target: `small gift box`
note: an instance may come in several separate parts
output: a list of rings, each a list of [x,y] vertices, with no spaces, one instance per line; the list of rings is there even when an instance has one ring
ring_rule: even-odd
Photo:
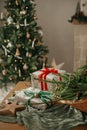
[[[32,73],[31,75],[31,79],[32,87],[37,88],[43,91],[48,91],[52,93],[54,92],[57,86],[58,85],[54,82],[52,81],[62,81],[62,76],[61,75],[66,72],[62,70],[56,70],[52,68],[44,68],[46,69],[42,69],[38,71]]]
[[[42,109],[43,110],[47,108],[52,105],[52,97],[50,93],[51,92],[42,91],[38,89],[32,88],[34,87],[29,87],[28,89],[24,89],[20,91],[17,91],[15,95],[15,99],[20,102],[24,103],[28,106],[26,107],[30,106],[37,109]]]

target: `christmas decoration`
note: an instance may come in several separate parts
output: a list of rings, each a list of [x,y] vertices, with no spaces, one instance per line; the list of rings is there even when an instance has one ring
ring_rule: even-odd
[[[27,64],[24,64],[23,69],[25,70],[29,69],[28,68]]]
[[[64,65],[64,63],[61,63],[57,65],[56,62],[55,58],[53,58],[51,65],[53,68],[58,70],[62,69],[62,68]],[[65,74],[65,70],[61,70],[63,74],[64,72]]]
[[[15,56],[20,56],[20,52],[18,48],[16,50]]]
[[[52,68],[45,68],[43,69],[42,69],[38,71],[34,72],[31,74],[31,78],[32,86],[36,88],[38,88],[42,90],[51,92],[52,94],[54,92],[57,86],[57,84],[50,83],[51,80],[52,81],[56,81],[54,82],[59,81],[61,82],[62,80],[62,76],[61,78],[62,73],[61,70],[56,70]],[[49,82],[45,82],[45,81],[49,81]]]
[[[27,20],[25,18],[24,22],[24,26],[27,26]]]
[[[87,4],[87,1],[79,0],[76,7],[76,11],[74,15],[70,17],[72,18],[71,19],[67,21],[72,22],[75,24],[83,24],[87,23],[87,6],[86,8]]]
[[[71,74],[66,73],[62,75],[62,79],[63,79],[60,84],[60,82],[54,82],[57,83],[58,87],[57,86],[54,94],[56,98],[56,99],[61,100],[69,100],[74,101],[74,102],[79,100],[83,98],[87,98],[87,65],[85,65],[79,68],[74,72]]]
[[[34,48],[35,42],[36,39],[34,39],[32,43],[32,48]]]
[[[52,63],[51,63],[53,68],[57,69],[57,65],[55,59],[56,58],[53,58]]]
[[[25,2],[25,0],[22,1]]]
[[[13,21],[12,17],[10,15],[7,19],[8,24],[11,24]]]
[[[18,7],[18,0],[15,1],[15,2]]]
[[[7,70],[4,68],[2,71],[2,75],[5,76],[7,74]]]
[[[47,58],[44,59],[45,55],[49,54],[48,53],[48,48],[43,42],[43,35],[41,31],[41,27],[38,26],[35,17],[37,17],[36,14],[35,7],[36,5],[34,0],[6,0],[5,5],[6,3],[5,7],[7,11],[7,13],[4,17],[4,13],[1,13],[1,17],[0,20],[4,22],[4,25],[1,27],[0,32],[0,55],[1,62],[0,65],[0,72],[2,75],[2,79],[0,79],[0,81],[1,85],[5,85],[3,83],[13,82],[17,83],[19,81],[27,80],[27,81],[31,79],[31,78],[30,74],[35,71],[41,69],[43,66],[43,62],[45,63],[44,66],[48,65],[47,64]],[[2,72],[4,66],[7,71],[7,74],[6,72],[4,76]]]
[[[2,108],[0,110],[0,115],[6,115],[11,116],[15,116],[15,115],[17,111],[21,111],[25,109],[25,106],[23,105],[19,105],[17,101],[13,101],[15,102],[10,103],[12,102],[4,103],[2,104]]]
[[[41,37],[43,37],[43,35],[42,28],[40,27],[37,28],[39,34],[40,34]]]
[[[21,70],[19,68],[18,73],[19,77],[21,77]]]
[[[11,48],[13,46],[11,42],[9,42],[7,46],[7,48]]]
[[[53,105],[52,98],[52,94],[51,96],[50,92],[45,91],[41,91],[38,89],[32,88],[34,87],[29,87],[29,88],[21,90],[22,91],[17,91],[17,94],[15,91],[15,99],[20,102],[22,102],[27,105],[27,107],[28,109],[30,105],[32,107],[41,110],[39,109],[43,110],[46,109],[51,106]]]
[[[80,0],[81,12],[83,12],[84,16],[87,16],[87,0]]]
[[[16,26],[17,29],[21,28],[20,27],[19,23],[17,23]]]
[[[29,32],[26,32],[26,38],[29,39],[30,37],[30,36]]]
[[[32,53],[28,52],[27,51],[26,56],[31,58],[32,57]]]

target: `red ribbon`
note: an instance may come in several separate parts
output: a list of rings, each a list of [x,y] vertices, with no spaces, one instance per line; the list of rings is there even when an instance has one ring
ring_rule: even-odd
[[[58,72],[59,71],[52,68],[53,69],[44,68],[46,69],[39,70],[43,72],[42,73],[38,75],[39,80],[43,78],[45,80],[46,80],[46,76],[50,73],[59,74]],[[42,81],[40,81],[41,83],[41,90],[43,90],[47,91],[48,90],[47,83]],[[60,75],[60,77],[60,82],[62,79]]]

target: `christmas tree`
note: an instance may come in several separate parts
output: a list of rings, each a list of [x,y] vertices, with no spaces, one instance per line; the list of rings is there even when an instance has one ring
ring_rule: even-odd
[[[34,0],[7,0],[5,4],[6,12],[4,15],[2,11],[1,14],[1,22],[3,22],[3,26],[1,27],[0,40],[0,82],[3,86],[4,85],[10,82],[14,82],[15,83],[19,81],[29,81],[30,79],[30,73],[42,68],[42,67],[46,65],[47,59],[48,48],[43,42],[43,35],[41,27],[37,25],[36,19],[37,21],[36,11],[35,9],[36,5]]]

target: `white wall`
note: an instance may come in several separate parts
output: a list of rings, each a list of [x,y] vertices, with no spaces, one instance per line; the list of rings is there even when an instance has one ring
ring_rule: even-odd
[[[78,0],[36,0],[37,7],[38,23],[42,26],[44,34],[44,42],[48,44],[50,52],[49,55],[49,63],[51,63],[53,57],[55,57],[57,64],[64,62],[65,63],[64,68],[65,69],[70,72],[73,70],[73,54],[74,42],[74,38],[73,33],[74,35],[73,29],[73,25],[67,21],[75,13],[76,5]]]

